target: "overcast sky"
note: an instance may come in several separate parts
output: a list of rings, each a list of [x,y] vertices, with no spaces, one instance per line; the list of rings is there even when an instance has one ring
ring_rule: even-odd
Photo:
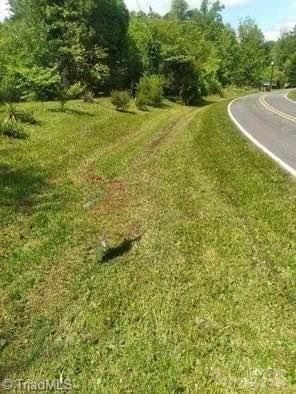
[[[256,20],[256,21],[264,32],[267,39],[277,39],[281,33],[292,29],[293,26],[296,25],[296,0],[223,0],[220,2],[225,4],[226,8],[223,14],[225,21],[236,27],[240,19],[242,19],[249,16]],[[154,10],[162,14],[168,11],[171,0],[125,0],[126,3],[129,9],[134,10],[142,9],[143,11],[148,10],[150,4]],[[7,0],[0,0],[0,19],[2,19],[9,14],[8,13]],[[201,0],[188,0],[188,2],[192,8],[199,6]]]

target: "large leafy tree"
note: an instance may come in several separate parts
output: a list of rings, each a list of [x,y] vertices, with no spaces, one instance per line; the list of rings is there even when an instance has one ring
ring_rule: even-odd
[[[130,29],[130,38],[134,45],[133,49],[133,53],[137,55],[140,60],[142,64],[141,68],[145,74],[155,74],[159,73],[161,61],[162,61],[162,38],[159,34],[158,28],[164,21],[157,18],[153,20],[150,15],[146,15],[141,13],[133,16],[131,20]]]
[[[286,61],[285,66],[285,72],[288,80],[291,85],[296,86],[296,52]]]
[[[196,101],[200,94],[219,92],[222,86],[232,83],[243,85],[255,85],[269,71],[268,67],[272,59],[276,59],[279,72],[293,74],[293,55],[296,49],[295,39],[296,31],[284,35],[278,44],[266,43],[263,34],[255,23],[249,18],[239,25],[238,34],[229,26],[223,23],[222,12],[224,7],[220,1],[201,0],[199,8],[189,10],[186,0],[172,0],[170,12],[163,17],[150,10],[148,14],[131,12],[130,18],[122,0],[10,0],[13,17],[0,28],[0,50],[2,54],[0,61],[0,70],[14,82],[19,78],[23,87],[34,85],[37,92],[41,92],[40,85],[48,92],[52,84],[58,79],[60,85],[67,87],[77,82],[81,83],[89,89],[109,91],[113,87],[127,87],[130,82],[133,87],[143,73],[150,74],[164,74],[166,78],[166,88],[169,93],[180,95],[187,103]],[[45,83],[51,81],[49,86]]]
[[[296,24],[294,28],[292,31],[283,34],[275,45],[274,50],[274,57],[277,63],[280,67],[283,67],[284,65],[291,56],[295,53],[296,53]]]
[[[203,0],[200,7],[200,13],[204,19],[208,21],[209,22],[222,22],[222,17],[221,13],[225,7],[219,2],[221,1],[214,1],[213,3],[208,0]]]
[[[192,10],[191,15],[191,19],[201,26],[202,30],[207,42],[211,42],[216,51],[216,56],[218,60],[219,64],[216,71],[216,75],[211,77],[211,80],[215,79],[219,84],[226,85],[233,82],[234,78],[234,70],[236,69],[237,63],[238,42],[235,33],[231,27],[223,23],[222,12],[225,7],[218,1],[212,2],[208,0],[203,0],[199,9]]]
[[[171,17],[179,20],[183,20],[187,19],[188,5],[189,4],[185,1],[187,0],[172,0],[171,7],[171,11],[170,9],[169,16]]]
[[[217,50],[212,42],[208,41],[201,25],[192,20],[181,21],[175,18],[155,19],[153,20],[141,14],[131,19],[130,33],[133,37],[142,59],[144,71],[151,74],[151,70],[161,72],[166,77],[166,91],[170,94],[180,96],[186,104],[196,102],[202,92],[206,93],[214,86],[213,82],[215,79],[219,65],[219,60],[217,56]]]
[[[283,34],[277,42],[273,44],[273,49],[272,54],[278,68],[285,73],[286,80],[291,84],[295,85],[296,81],[295,73],[296,39],[296,25],[293,30],[289,32]]]
[[[129,16],[122,0],[11,0],[11,7],[15,19],[24,21],[28,25],[32,26],[32,30],[38,30],[42,29],[48,54],[47,59],[42,59],[43,65],[55,67],[58,71],[64,84],[70,85],[71,83],[79,81],[91,88],[97,87],[101,83],[107,83],[106,77],[110,69],[109,84],[124,73],[127,49],[127,35]]]
[[[266,51],[266,47],[264,35],[255,22],[252,19],[248,18],[240,23],[238,30],[239,48],[239,57],[236,74],[236,82],[241,85],[256,85],[260,80],[262,73],[268,62],[268,57]]]
[[[36,98],[55,98],[55,86],[59,81],[59,77],[57,72],[54,68],[45,66],[49,63],[49,53],[42,25],[37,26],[27,23],[21,19],[13,19],[3,23],[0,30],[0,100],[9,101],[17,101],[30,95],[35,94]]]
[[[235,79],[236,73],[240,63],[239,54],[239,45],[236,36],[235,31],[229,26],[224,26],[224,24],[222,29],[221,29],[216,41],[215,42],[217,49],[217,55],[219,59],[219,64],[217,72],[217,77],[220,83],[224,86],[235,83]]]

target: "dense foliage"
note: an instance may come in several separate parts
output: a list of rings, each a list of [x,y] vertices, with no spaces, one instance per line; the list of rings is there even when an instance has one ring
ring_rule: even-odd
[[[261,83],[270,81],[272,72],[277,86],[282,86],[286,83],[296,85],[296,27],[292,32],[284,34],[277,42],[266,42],[262,32],[253,20],[247,19],[241,22],[237,32],[223,22],[222,15],[223,5],[218,1],[203,0],[199,9],[190,9],[185,0],[172,0],[171,8],[167,14],[160,16],[151,9],[147,14],[142,12],[129,14],[122,0],[10,0],[11,12],[12,16],[0,25],[0,100],[8,102],[37,99],[44,100],[57,98],[61,100],[68,96],[69,89],[78,84],[86,95],[108,93],[112,90],[131,89],[131,94],[135,94],[137,84],[143,75],[158,75],[164,80],[164,95],[173,96],[187,104],[195,104],[203,96],[213,93],[221,93],[223,87],[233,84],[241,86],[260,86]],[[141,104],[147,99],[141,94],[137,101]],[[270,67],[273,60],[276,67]]]
[[[296,87],[296,25],[291,32],[283,34],[282,36],[274,46],[273,49],[273,56],[275,60],[277,68],[281,70],[284,74],[287,81],[291,86]]]
[[[20,99],[27,95],[28,91],[36,95],[38,99],[56,97],[59,91],[66,90],[73,84],[79,82],[87,89],[92,89],[96,92],[110,88],[114,84],[123,83],[121,79],[125,77],[125,66],[128,49],[127,34],[129,17],[126,8],[121,0],[67,0],[63,1],[41,0],[12,0],[11,7],[13,14],[12,18],[4,23],[1,29],[1,49],[2,57],[0,64],[4,81],[2,84],[4,97],[10,85],[15,86],[14,99]]]
[[[123,91],[118,91],[116,90],[111,92],[111,101],[112,103],[115,107],[117,111],[121,111],[123,112],[127,111],[129,106],[130,100],[129,94],[127,92]]]
[[[145,108],[146,104],[154,107],[160,107],[162,103],[163,99],[163,80],[161,76],[155,75],[144,75],[140,80],[137,86],[137,106]]]

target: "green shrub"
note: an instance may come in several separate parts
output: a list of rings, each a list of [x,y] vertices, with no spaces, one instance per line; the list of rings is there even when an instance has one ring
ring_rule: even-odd
[[[17,120],[19,120],[21,122],[30,124],[34,125],[38,123],[38,122],[34,116],[34,115],[33,111],[22,111],[17,113]]]
[[[60,109],[61,111],[65,111],[65,107],[66,103],[70,100],[79,98],[82,94],[83,92],[83,88],[80,82],[78,82],[68,86],[61,83],[58,85],[57,92],[57,97],[60,103]]]
[[[117,111],[121,111],[125,112],[129,108],[130,102],[130,98],[129,94],[125,91],[118,91],[116,90],[111,92],[111,103],[115,106]]]
[[[150,100],[150,104],[155,107],[157,107],[161,106],[164,97],[163,96],[163,81],[162,77],[154,75],[156,76],[150,76],[150,94],[149,98]]]
[[[6,117],[6,121],[10,121],[15,122],[19,121],[25,123],[33,124],[37,124],[37,120],[36,120],[32,111],[18,111],[15,106],[11,103],[8,103],[7,106]]]
[[[142,111],[146,111],[147,110],[147,106],[149,103],[149,101],[143,92],[138,92],[136,96],[136,100],[135,102],[138,109]]]
[[[223,90],[222,86],[218,80],[211,76],[209,77],[204,77],[202,78],[201,89],[201,95],[203,96],[207,96],[213,94],[219,94],[222,98],[223,94]]]
[[[82,94],[84,89],[83,88],[80,82],[78,82],[73,84],[67,89],[66,94],[66,95],[69,100],[74,99],[80,98]]]
[[[82,98],[85,103],[93,103],[95,102],[94,93],[90,90],[85,90],[83,95]]]
[[[285,73],[287,77],[289,84],[294,87],[296,86],[296,53],[295,53],[286,61],[285,66]]]
[[[150,75],[152,76],[144,75],[140,80],[137,86],[137,97],[140,97],[140,101],[144,102],[149,105],[156,107],[162,106],[163,98],[163,78],[158,75]]]
[[[189,84],[185,82],[180,88],[180,97],[182,101],[185,105],[197,105],[200,99],[200,93],[198,84],[196,80],[192,80]]]
[[[23,80],[22,89],[23,93],[21,99],[26,101],[45,100],[51,100],[57,98],[57,88],[60,81],[60,77],[56,69],[57,68],[46,68],[35,66],[32,68],[22,70],[22,76]]]
[[[136,99],[139,97],[141,97],[141,102],[145,101],[145,104],[148,105],[150,104],[150,83],[149,76],[143,76],[137,85],[136,90]]]
[[[20,101],[24,90],[24,78],[22,74],[12,68],[7,68],[1,76],[0,87],[0,102],[16,102]]]
[[[223,89],[221,83],[216,79],[213,78],[209,80],[209,90],[210,94],[217,94],[221,96],[223,95]]]
[[[0,101],[5,102],[31,101],[38,100],[50,100],[57,97],[57,88],[60,78],[57,72],[54,68],[43,68],[34,66],[33,68],[22,68],[18,69],[13,67],[6,69],[0,79]]]
[[[193,58],[189,56],[185,56],[173,55],[163,63],[161,71],[165,77],[165,91],[168,95],[176,98],[181,101],[186,105],[196,105],[200,100],[201,96],[200,77],[200,73]]]
[[[6,120],[9,121],[17,121],[17,112],[16,108],[12,103],[8,103],[7,105],[6,103]]]
[[[0,135],[3,135],[12,138],[20,139],[24,139],[28,137],[26,133],[24,132],[22,127],[15,121],[6,119],[0,123]]]

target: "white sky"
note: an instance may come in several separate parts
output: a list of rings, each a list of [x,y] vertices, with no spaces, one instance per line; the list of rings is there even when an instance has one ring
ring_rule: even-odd
[[[142,10],[148,10],[150,5],[154,10],[160,13],[164,13],[168,11],[170,7],[171,0],[124,0],[129,9]],[[221,3],[228,7],[236,6],[246,4],[252,2],[252,0],[222,0]],[[193,8],[198,8],[202,0],[187,0],[188,4]]]
[[[0,20],[3,20],[8,13],[7,7],[8,9],[7,2],[6,0],[0,0]]]

